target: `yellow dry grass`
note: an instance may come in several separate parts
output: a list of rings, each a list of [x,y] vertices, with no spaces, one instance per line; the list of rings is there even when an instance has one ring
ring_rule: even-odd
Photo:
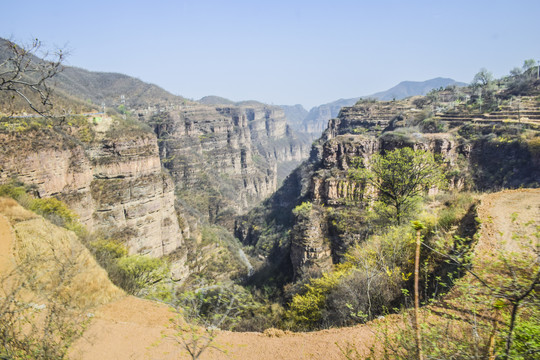
[[[0,214],[4,215],[12,223],[14,223],[31,219],[38,217],[36,214],[24,208],[18,204],[14,199],[8,198],[0,197]]]
[[[2,260],[1,275],[6,276],[8,269],[15,266],[25,271],[20,275],[33,280],[33,288],[37,295],[53,292],[65,299],[69,299],[71,305],[83,308],[95,307],[117,299],[125,295],[124,292],[111,283],[105,270],[98,265],[93,257],[74,233],[52,224],[46,220],[23,208],[12,199],[0,198],[0,213],[4,220],[2,241],[1,242]]]

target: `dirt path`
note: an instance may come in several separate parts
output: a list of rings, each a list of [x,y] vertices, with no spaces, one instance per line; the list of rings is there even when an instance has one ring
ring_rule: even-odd
[[[540,189],[521,189],[517,190],[508,190],[485,196],[478,210],[478,214],[482,222],[482,235],[474,253],[483,258],[493,256],[500,250],[507,251],[528,251],[520,246],[521,238],[515,236],[531,236],[532,232],[536,231],[532,223],[540,224]]]
[[[121,359],[189,359],[180,344],[169,338],[162,338],[162,334],[171,336],[172,331],[166,329],[173,314],[163,305],[131,297],[127,297],[104,306],[96,312],[96,317],[81,341],[75,347],[71,358],[86,360]],[[395,315],[360,326],[307,333],[285,333],[278,331],[262,333],[248,333],[220,332],[216,339],[216,344],[227,353],[212,350],[202,355],[201,359],[240,359],[244,360],[317,359],[344,359],[336,343],[344,347],[349,343],[354,344],[361,355],[367,356],[370,346],[376,339],[372,330],[379,321],[400,322],[399,316]],[[540,222],[540,189],[507,191],[484,196],[478,211],[483,224],[481,237],[475,251],[478,257],[490,257],[501,247],[509,247],[513,249],[516,245],[512,235],[526,227],[531,220]]]
[[[95,360],[111,359],[190,359],[183,347],[174,340],[173,332],[169,328],[169,319],[174,317],[174,313],[162,305],[132,297],[127,297],[116,302],[106,305],[96,312],[96,319],[85,334],[84,339],[78,342],[72,354],[73,359]],[[201,359],[312,359],[342,359],[337,343],[344,347],[350,343],[367,352],[369,347],[362,344],[358,340],[366,341],[370,344],[375,334],[366,326],[356,326],[342,329],[334,329],[308,333],[286,333],[279,330],[269,331],[265,334],[259,333],[239,333],[224,331],[218,333],[215,344],[220,350],[210,350],[201,357]]]

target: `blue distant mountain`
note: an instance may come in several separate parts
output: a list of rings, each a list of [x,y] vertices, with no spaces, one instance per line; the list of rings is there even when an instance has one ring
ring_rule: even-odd
[[[340,99],[329,103],[314,107],[308,112],[300,105],[289,106],[285,105],[281,106],[285,112],[289,125],[298,132],[309,135],[313,139],[317,139],[326,128],[329,119],[337,117],[341,108],[347,106],[353,106],[360,98],[372,98],[385,101],[392,100],[398,100],[413,96],[426,94],[433,89],[444,88],[450,85],[462,86],[466,86],[466,83],[456,81],[452,79],[440,77],[424,81],[404,81],[387,90],[375,93],[370,95],[346,99]]]

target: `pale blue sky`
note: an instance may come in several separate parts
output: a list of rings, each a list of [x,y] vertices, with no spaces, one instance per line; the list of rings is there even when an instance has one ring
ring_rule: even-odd
[[[236,101],[252,99],[275,104],[302,104],[309,107],[339,99],[360,96],[387,89],[404,80],[420,81],[440,76],[468,82],[482,66],[501,77],[530,57],[540,61],[540,0],[400,1],[396,0],[362,1],[343,0],[235,1],[186,0],[118,1],[2,0],[2,22],[0,26],[0,36],[22,42],[38,37],[48,46],[67,47],[72,51],[67,64],[91,70],[124,73],[158,85],[175,94],[195,99],[208,95],[219,95]]]

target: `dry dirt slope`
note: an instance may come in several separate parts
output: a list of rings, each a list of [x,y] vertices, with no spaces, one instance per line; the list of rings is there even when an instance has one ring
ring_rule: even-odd
[[[95,311],[96,315],[85,334],[74,346],[71,353],[73,359],[89,360],[118,359],[178,359],[189,358],[180,345],[161,335],[171,333],[167,326],[172,314],[164,305],[131,297],[123,297],[117,300],[103,305]],[[374,322],[367,325],[308,333],[284,334],[277,332],[272,336],[256,333],[244,333],[220,332],[216,343],[228,353],[211,351],[202,355],[204,359],[343,359],[336,343],[344,345],[348,342],[355,344],[360,352],[366,355],[371,344],[377,340],[373,332]],[[532,221],[540,222],[540,189],[524,190],[506,191],[485,196],[479,209],[479,215],[484,225],[481,237],[476,249],[477,256],[488,256],[499,246],[512,246],[512,227]],[[0,251],[4,252],[9,247],[10,239],[13,235],[12,223],[5,218],[0,217]],[[399,316],[390,316],[385,319],[376,321],[399,323]],[[518,221],[513,223],[510,219],[513,213],[518,214]]]

